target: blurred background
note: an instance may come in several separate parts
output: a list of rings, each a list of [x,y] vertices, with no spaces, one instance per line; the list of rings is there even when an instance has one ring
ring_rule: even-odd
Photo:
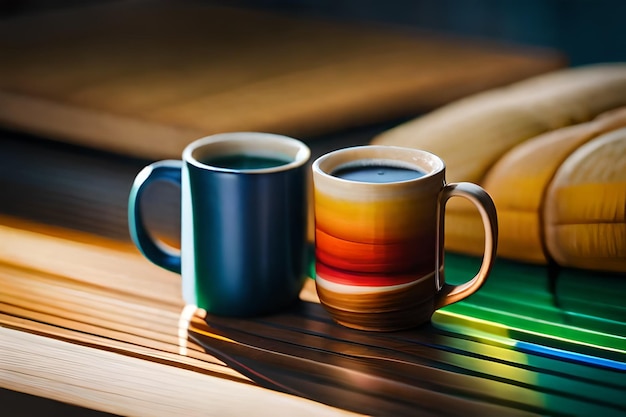
[[[341,20],[379,23],[420,28],[454,35],[475,37],[505,42],[512,42],[554,48],[563,52],[573,66],[597,62],[622,61],[626,59],[626,32],[623,27],[626,16],[626,2],[619,0],[408,0],[247,0],[215,1],[205,0],[200,3],[273,10],[308,16],[317,16]],[[108,0],[0,0],[0,14],[7,15],[33,13],[47,9],[72,7],[89,3],[102,3]]]
[[[325,0],[237,0],[231,3],[244,6],[271,8],[305,14],[327,16],[343,19],[378,22],[415,27],[462,36],[477,37],[499,41],[549,47],[562,51],[569,59],[571,66],[598,62],[626,60],[626,32],[622,29],[626,10],[626,2],[619,0],[468,0],[388,0],[345,0],[341,1]]]

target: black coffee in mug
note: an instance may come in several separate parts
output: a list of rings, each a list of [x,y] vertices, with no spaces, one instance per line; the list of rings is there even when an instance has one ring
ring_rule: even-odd
[[[351,165],[339,168],[332,172],[331,175],[340,178],[352,181],[375,183],[387,183],[411,180],[417,178],[423,177],[426,173],[416,168],[411,168],[400,166],[386,165],[374,162],[371,163],[365,162],[359,165]]]
[[[292,161],[286,158],[287,157],[274,156],[243,154],[228,154],[224,155],[214,155],[203,158],[200,160],[203,164],[215,167],[228,169],[239,170],[262,169],[271,168],[287,164]]]

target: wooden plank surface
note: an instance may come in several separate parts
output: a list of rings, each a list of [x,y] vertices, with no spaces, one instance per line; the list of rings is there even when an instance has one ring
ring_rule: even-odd
[[[107,2],[98,5],[0,20],[0,125],[61,140],[147,158],[178,157],[186,142],[212,133],[237,130],[269,131],[297,136],[308,136],[415,115],[476,91],[508,83],[562,66],[563,58],[553,52],[450,38],[421,32],[311,19],[243,9],[210,6],[199,2],[140,1],[136,2]]]
[[[37,225],[38,232],[29,231],[34,225],[17,219],[1,218],[0,230],[0,387],[20,391],[121,415],[206,415],[207,409],[214,415],[234,414],[275,415],[277,409],[280,415],[343,415],[349,413],[309,401],[256,387],[245,377],[189,340],[186,335],[193,310],[185,312],[180,293],[180,278],[148,263],[128,244],[58,228]],[[304,298],[312,294],[309,286],[304,293]]]
[[[252,412],[256,415],[331,415],[354,412],[363,414],[388,415],[617,415],[626,412],[622,394],[626,389],[621,362],[594,363],[520,348],[505,333],[482,337],[469,316],[451,326],[426,326],[403,332],[377,334],[348,329],[334,323],[318,303],[312,280],[307,281],[299,306],[279,314],[252,319],[235,319],[216,317],[184,307],[179,292],[179,277],[150,264],[128,243],[3,216],[0,220],[0,386],[123,415],[191,415],[206,413],[209,409],[219,414]]]

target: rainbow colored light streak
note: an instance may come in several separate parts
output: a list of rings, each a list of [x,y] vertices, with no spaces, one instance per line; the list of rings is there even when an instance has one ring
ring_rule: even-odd
[[[450,307],[436,312],[432,320],[433,324],[440,329],[456,333],[462,333],[471,338],[478,339],[485,343],[503,345],[522,352],[541,355],[620,371],[626,371],[626,362],[578,352],[572,349],[593,349],[600,354],[605,353],[626,355],[625,351],[618,349],[560,337],[550,334],[535,332],[525,328],[515,328],[496,322],[459,314],[449,311]],[[535,342],[520,340],[525,339],[544,339],[545,343],[556,343],[569,345],[570,349],[557,348]]]

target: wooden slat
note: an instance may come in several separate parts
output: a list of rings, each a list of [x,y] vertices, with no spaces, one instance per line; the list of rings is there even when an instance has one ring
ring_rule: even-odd
[[[128,415],[165,415],[185,411],[190,414],[205,411],[210,401],[217,401],[224,413],[240,412],[330,415],[343,412],[384,415],[489,415],[566,414],[607,415],[626,413],[622,397],[626,387],[623,370],[520,349],[507,334],[480,336],[470,315],[456,322],[393,333],[369,333],[348,329],[334,323],[320,305],[311,279],[302,291],[302,302],[293,309],[274,315],[250,319],[216,317],[184,307],[179,293],[179,277],[151,265],[128,243],[0,216],[0,367],[0,386],[110,412]],[[528,286],[526,297],[541,296],[541,291]]]
[[[337,415],[349,415],[350,413],[299,398],[259,388],[224,378],[212,377],[179,367],[169,366],[140,358],[69,343],[16,330],[0,327],[0,345],[2,368],[0,375],[0,386],[120,415],[139,416],[170,416],[175,415],[202,416],[208,413],[219,415],[296,415],[300,416]]]
[[[337,415],[345,412],[291,397],[250,386],[250,380],[187,338],[188,325],[194,310],[185,309],[179,294],[180,278],[152,266],[126,242],[119,242],[54,227],[39,227],[40,232],[31,232],[17,227],[34,227],[32,223],[2,217],[0,229],[0,348],[1,386],[7,388],[123,415],[178,415],[184,410],[184,415],[202,415],[214,401],[221,404],[210,409],[241,413],[259,412],[258,407],[267,412],[277,403],[285,414]],[[302,294],[311,300],[310,288]],[[239,398],[249,398],[251,403],[241,402]]]
[[[519,47],[503,46],[412,31],[294,17],[251,10],[211,6],[200,2],[144,2],[112,2],[37,16],[26,16],[0,21],[0,123],[10,127],[84,145],[150,158],[178,157],[186,142],[212,133],[237,130],[258,130],[308,137],[361,125],[368,125],[414,115],[476,91],[500,85],[561,67],[565,61],[555,52]]]
[[[370,394],[378,392],[388,383],[406,384],[411,387],[427,388],[440,394],[457,396],[458,406],[467,410],[475,410],[469,414],[510,414],[520,410],[540,413],[557,414],[566,410],[584,410],[588,412],[623,409],[622,393],[626,386],[619,378],[619,372],[607,370],[602,371],[581,367],[570,369],[558,360],[544,361],[543,366],[537,367],[533,364],[534,358],[528,355],[519,355],[507,348],[491,349],[491,353],[501,357],[498,361],[483,352],[484,345],[465,341],[458,334],[445,336],[428,327],[412,331],[391,334],[373,335],[339,327],[329,321],[318,304],[310,304],[291,314],[256,320],[243,320],[208,317],[206,322],[194,321],[191,332],[199,332],[200,338],[208,332],[217,333],[239,343],[286,355],[290,358],[306,358],[342,369],[350,369],[361,372],[378,381]],[[395,399],[409,402],[420,397],[406,388],[396,390]],[[292,369],[296,365],[279,357],[277,367],[284,360],[283,366]],[[331,368],[330,373],[339,372],[338,377],[329,379],[341,385],[341,372]],[[454,408],[455,398],[446,401],[450,408]]]

